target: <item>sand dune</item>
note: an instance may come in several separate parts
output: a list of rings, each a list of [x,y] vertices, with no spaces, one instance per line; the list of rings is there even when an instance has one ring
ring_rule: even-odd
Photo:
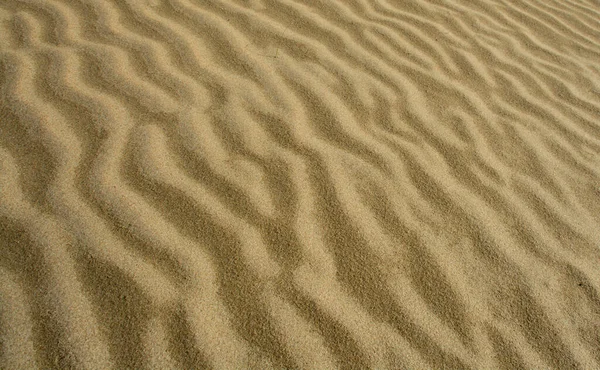
[[[323,369],[346,368],[399,369],[600,369],[600,4],[595,0],[345,0],[5,0],[0,2],[0,366],[4,369],[202,369]]]

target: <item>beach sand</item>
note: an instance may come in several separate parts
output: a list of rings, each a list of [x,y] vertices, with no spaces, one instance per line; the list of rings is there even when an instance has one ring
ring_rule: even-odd
[[[594,369],[600,368],[600,2],[593,0],[0,0],[0,369]]]

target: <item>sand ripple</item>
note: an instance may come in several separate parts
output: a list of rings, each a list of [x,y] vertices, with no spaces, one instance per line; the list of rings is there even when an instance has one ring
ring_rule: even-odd
[[[0,10],[0,368],[142,369],[347,368],[399,369],[600,368],[600,5],[592,0],[395,1],[389,0],[110,0],[4,0]]]

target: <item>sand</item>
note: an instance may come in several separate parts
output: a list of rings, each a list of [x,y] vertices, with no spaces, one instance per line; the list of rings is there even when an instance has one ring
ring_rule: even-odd
[[[339,369],[600,369],[600,2],[589,0],[0,0],[0,369]]]

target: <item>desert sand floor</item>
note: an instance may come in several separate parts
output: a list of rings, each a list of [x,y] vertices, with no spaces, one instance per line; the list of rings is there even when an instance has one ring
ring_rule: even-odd
[[[591,0],[0,0],[0,369],[336,369],[600,369],[600,1]]]

